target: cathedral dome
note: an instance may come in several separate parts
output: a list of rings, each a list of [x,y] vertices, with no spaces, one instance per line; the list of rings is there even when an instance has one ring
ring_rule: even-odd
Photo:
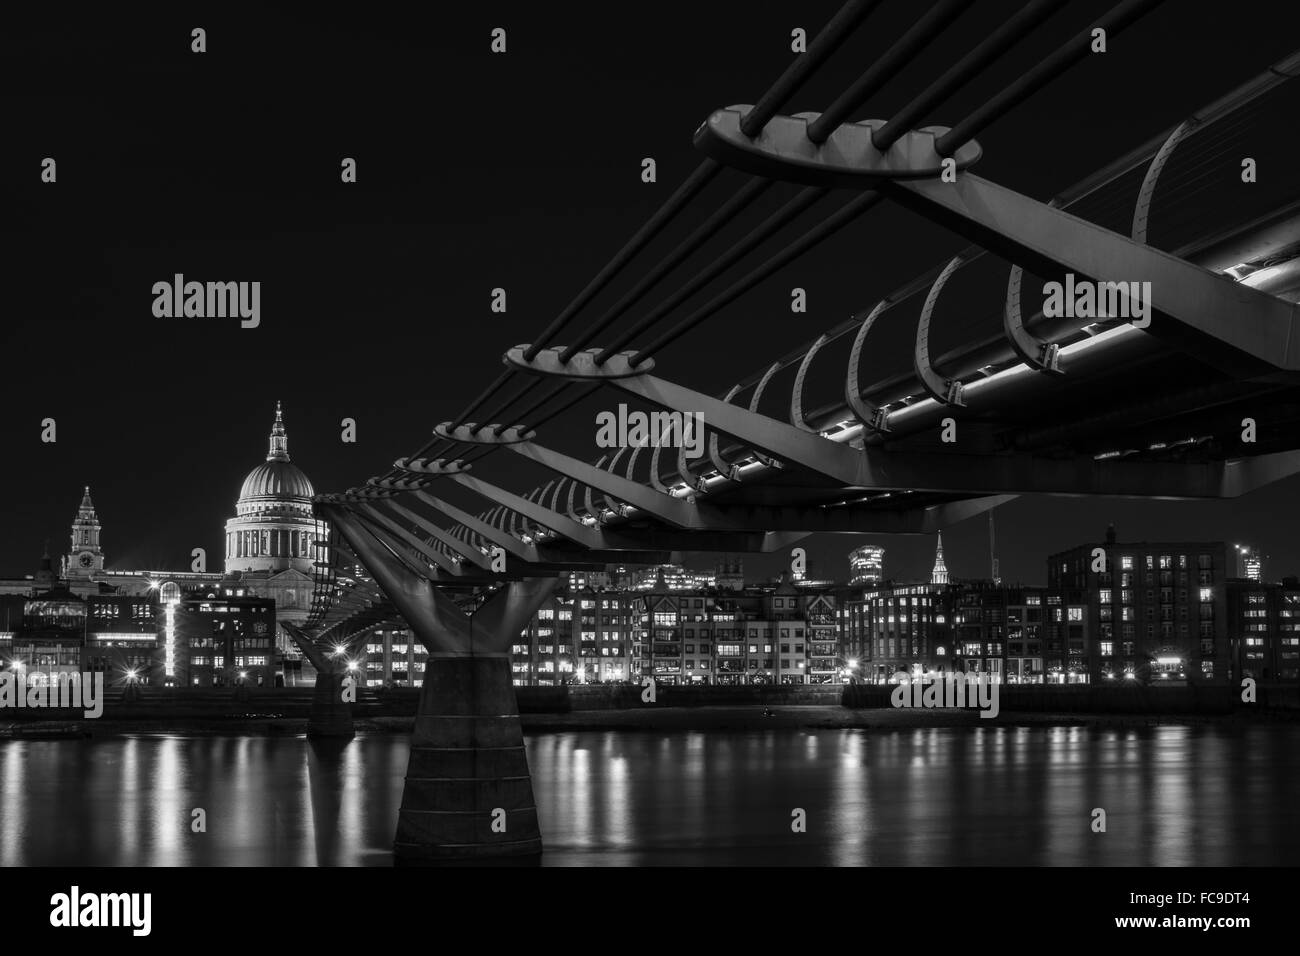
[[[237,514],[241,516],[269,512],[294,512],[308,516],[312,513],[310,500],[314,494],[313,486],[303,471],[290,461],[281,408],[277,402],[276,415],[269,441],[269,448],[266,460],[254,468],[244,480],[236,506]]]
[[[291,462],[286,460],[269,460],[254,468],[245,479],[239,495],[240,502],[263,498],[275,498],[310,499],[314,494],[314,488],[303,471]]]
[[[278,402],[266,461],[252,469],[243,482],[236,505],[236,516],[226,523],[226,572],[258,571],[275,572],[293,569],[305,574],[314,572],[316,525],[312,509],[313,486],[302,470],[290,461],[281,410]]]

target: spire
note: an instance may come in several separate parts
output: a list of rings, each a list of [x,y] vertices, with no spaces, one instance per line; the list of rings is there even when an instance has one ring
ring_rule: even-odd
[[[83,512],[93,512],[94,508],[90,493],[90,485],[84,486],[83,498],[78,510]]]
[[[281,404],[277,400],[276,415],[270,437],[267,460],[289,461],[290,457],[287,448],[287,438],[282,418]]]
[[[943,556],[942,535],[940,530],[938,537],[934,567],[932,571],[931,584],[948,584],[948,572],[945,565]]]

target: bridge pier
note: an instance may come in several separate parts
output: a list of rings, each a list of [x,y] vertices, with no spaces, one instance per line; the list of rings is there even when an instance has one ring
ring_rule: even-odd
[[[313,739],[333,738],[338,739],[350,739],[355,736],[352,705],[343,701],[343,682],[348,674],[342,662],[334,660],[322,652],[297,626],[281,622],[282,627],[312,664],[317,674],[307,728],[307,737]]]
[[[318,667],[316,681],[307,728],[307,737],[312,738],[352,738],[355,734],[352,705],[343,701],[343,682],[347,675],[345,671],[324,670]]]
[[[348,509],[326,506],[327,516],[428,651],[393,850],[399,864],[537,857],[543,848],[509,661],[509,648],[538,607],[550,596],[558,581],[554,578],[534,578],[499,584],[470,616],[443,591],[385,550]]]
[[[508,658],[503,656],[434,657],[428,661],[420,698],[394,846],[399,861],[430,861],[532,856],[542,853],[541,835]]]

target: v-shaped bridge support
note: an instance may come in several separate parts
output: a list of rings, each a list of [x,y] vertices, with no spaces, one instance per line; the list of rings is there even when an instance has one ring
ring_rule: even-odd
[[[541,854],[542,843],[510,668],[510,646],[556,585],[556,578],[511,581],[491,590],[474,612],[466,612],[446,594],[387,551],[347,509],[322,504],[318,507],[371,574],[428,651],[395,841],[395,853],[400,861],[430,861]]]

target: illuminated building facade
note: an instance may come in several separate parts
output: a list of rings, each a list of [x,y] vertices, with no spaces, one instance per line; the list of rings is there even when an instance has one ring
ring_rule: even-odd
[[[11,668],[26,673],[28,681],[50,680],[61,674],[79,673],[82,669],[82,649],[87,630],[87,608],[85,600],[64,588],[57,588],[25,602],[21,624],[14,633],[11,645]]]
[[[87,624],[81,670],[105,672],[105,685],[110,686],[129,680],[144,684],[164,683],[165,669],[158,657],[162,619],[164,611],[157,592],[150,594],[129,596],[115,595],[97,595],[86,598]]]
[[[1037,587],[1008,588],[1005,608],[1006,620],[1006,659],[1004,667],[1007,683],[1045,683],[1045,667],[1043,654],[1045,589]]]
[[[837,683],[843,680],[835,592],[784,585],[774,588],[672,590],[666,586],[651,590],[578,588],[556,592],[535,614],[511,648],[511,665],[516,685],[551,686],[573,683],[638,683],[651,676],[660,684],[768,684]],[[367,685],[402,684],[396,665],[408,631],[375,632],[366,650]],[[411,672],[417,680],[423,668],[423,652],[412,645]]]
[[[1279,584],[1264,584],[1254,579],[1229,580],[1226,585],[1229,653],[1231,668],[1228,679],[1235,684],[1242,678],[1252,678],[1261,682],[1295,682],[1300,679],[1300,580],[1288,577]]]
[[[870,586],[879,585],[883,579],[883,565],[885,548],[881,546],[865,545],[851,552],[849,556],[850,575],[849,580],[850,586]]]
[[[854,602],[847,619],[860,635],[855,643],[861,650],[854,655],[859,661],[858,670],[868,682],[889,683],[895,673],[902,672],[915,675],[956,671],[953,647],[949,587],[945,584],[928,583],[885,584],[878,588],[864,590],[860,603]]]
[[[368,635],[364,656],[359,662],[366,687],[419,687],[422,682],[428,656],[423,644],[407,629],[378,629]]]
[[[1128,679],[1154,683],[1223,683],[1231,678],[1226,609],[1227,549],[1223,542],[1158,542],[1118,543],[1112,526],[1103,542],[1087,543],[1049,557],[1043,643],[1044,661],[1048,683],[1080,683]]]
[[[1234,548],[1237,566],[1236,574],[1237,578],[1253,580],[1259,582],[1263,580],[1263,559],[1258,549],[1248,545],[1236,544]]]
[[[183,686],[220,686],[242,684],[250,686],[274,686],[276,681],[275,636],[276,618],[274,601],[248,593],[245,588],[230,586],[231,582],[223,586],[195,588],[173,603],[176,634],[176,679]]]
[[[952,653],[958,669],[970,674],[980,674],[997,683],[1043,683],[1045,674],[1042,652],[1044,587],[1005,586],[996,581],[974,581],[950,586],[948,593],[952,639]]]

